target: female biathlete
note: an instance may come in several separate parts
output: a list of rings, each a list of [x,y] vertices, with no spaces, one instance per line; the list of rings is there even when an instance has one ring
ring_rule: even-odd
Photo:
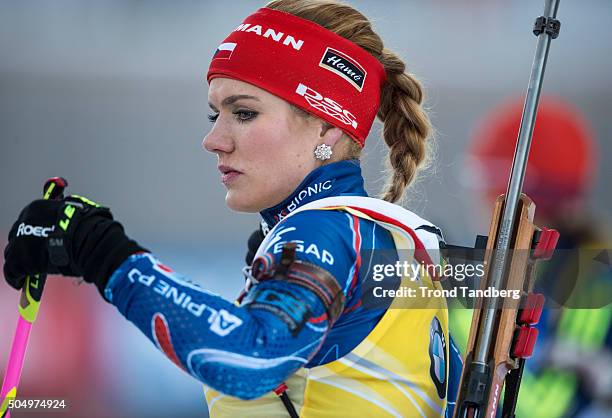
[[[438,263],[439,231],[433,224],[392,203],[398,201],[425,158],[431,123],[422,108],[422,90],[399,57],[384,47],[367,18],[350,6],[330,1],[276,0],[249,16],[217,47],[208,71],[212,129],[202,142],[205,149],[217,155],[228,207],[237,211],[261,213],[265,235],[247,272],[248,280],[244,292],[236,303],[211,294],[160,263],[153,253],[131,240],[107,208],[75,195],[60,201],[37,200],[25,207],[11,231],[5,254],[4,275],[11,286],[20,290],[27,274],[59,273],[95,284],[106,301],[113,304],[179,367],[204,383],[208,407],[212,417],[440,417],[451,412],[455,389],[452,377],[462,363],[450,340],[446,306],[442,299],[411,309],[390,309],[393,299],[371,304],[372,268],[384,258],[426,265]],[[381,200],[366,196],[358,158],[376,115],[382,121],[393,173]],[[437,288],[436,279],[424,274],[411,278],[413,286]],[[50,234],[26,233],[43,230],[24,226],[55,227]]]

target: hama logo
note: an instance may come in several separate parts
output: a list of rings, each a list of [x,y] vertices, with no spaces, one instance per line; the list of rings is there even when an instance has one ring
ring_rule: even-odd
[[[345,79],[359,91],[362,91],[363,86],[367,73],[359,63],[347,55],[328,47],[320,61],[319,66],[330,71],[331,71]]]
[[[233,52],[237,44],[235,43],[224,43],[220,45],[219,46],[213,55],[213,59],[230,59]]]
[[[324,97],[318,92],[311,88],[299,82],[295,92],[306,99],[309,105],[314,108],[338,120],[344,124],[349,125],[356,129],[358,125],[356,118],[351,112],[345,109],[338,103],[330,98]]]

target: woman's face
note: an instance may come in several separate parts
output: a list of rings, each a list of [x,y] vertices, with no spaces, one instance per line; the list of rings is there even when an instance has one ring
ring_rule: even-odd
[[[322,164],[313,157],[314,148],[322,142],[322,122],[316,118],[305,118],[298,115],[287,102],[259,88],[247,83],[227,78],[216,78],[211,81],[208,96],[212,114],[210,118],[214,123],[212,129],[203,140],[203,147],[208,151],[217,154],[221,180],[227,189],[226,204],[233,210],[247,212],[256,212],[279,203],[291,194],[309,172]]]

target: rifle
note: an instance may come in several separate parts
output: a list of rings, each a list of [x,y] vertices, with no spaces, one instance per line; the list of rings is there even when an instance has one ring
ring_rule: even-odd
[[[533,225],[535,205],[531,199],[521,192],[531,143],[543,77],[551,41],[559,35],[560,23],[556,18],[559,0],[545,0],[544,14],[536,19],[533,31],[538,39],[507,190],[505,194],[498,197],[495,204],[486,247],[485,264],[485,274],[481,283],[481,289],[517,289],[521,291],[521,302],[502,306],[497,299],[481,299],[474,311],[469,336],[467,353],[454,415],[455,418],[492,418],[496,417],[501,391],[505,384],[505,396],[502,414],[503,418],[513,418],[526,357],[531,357],[537,337],[537,329],[533,327],[539,320],[544,305],[544,295],[533,293],[535,261],[551,258],[559,236],[557,231]]]

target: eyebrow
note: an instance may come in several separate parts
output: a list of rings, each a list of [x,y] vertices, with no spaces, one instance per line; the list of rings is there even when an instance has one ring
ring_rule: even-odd
[[[249,95],[245,95],[243,94],[241,95],[234,95],[226,97],[221,103],[221,106],[227,106],[232,104],[239,100],[244,99],[251,99],[256,101],[260,101],[258,97]],[[209,106],[213,109],[217,109],[216,108],[213,104],[209,102]]]

